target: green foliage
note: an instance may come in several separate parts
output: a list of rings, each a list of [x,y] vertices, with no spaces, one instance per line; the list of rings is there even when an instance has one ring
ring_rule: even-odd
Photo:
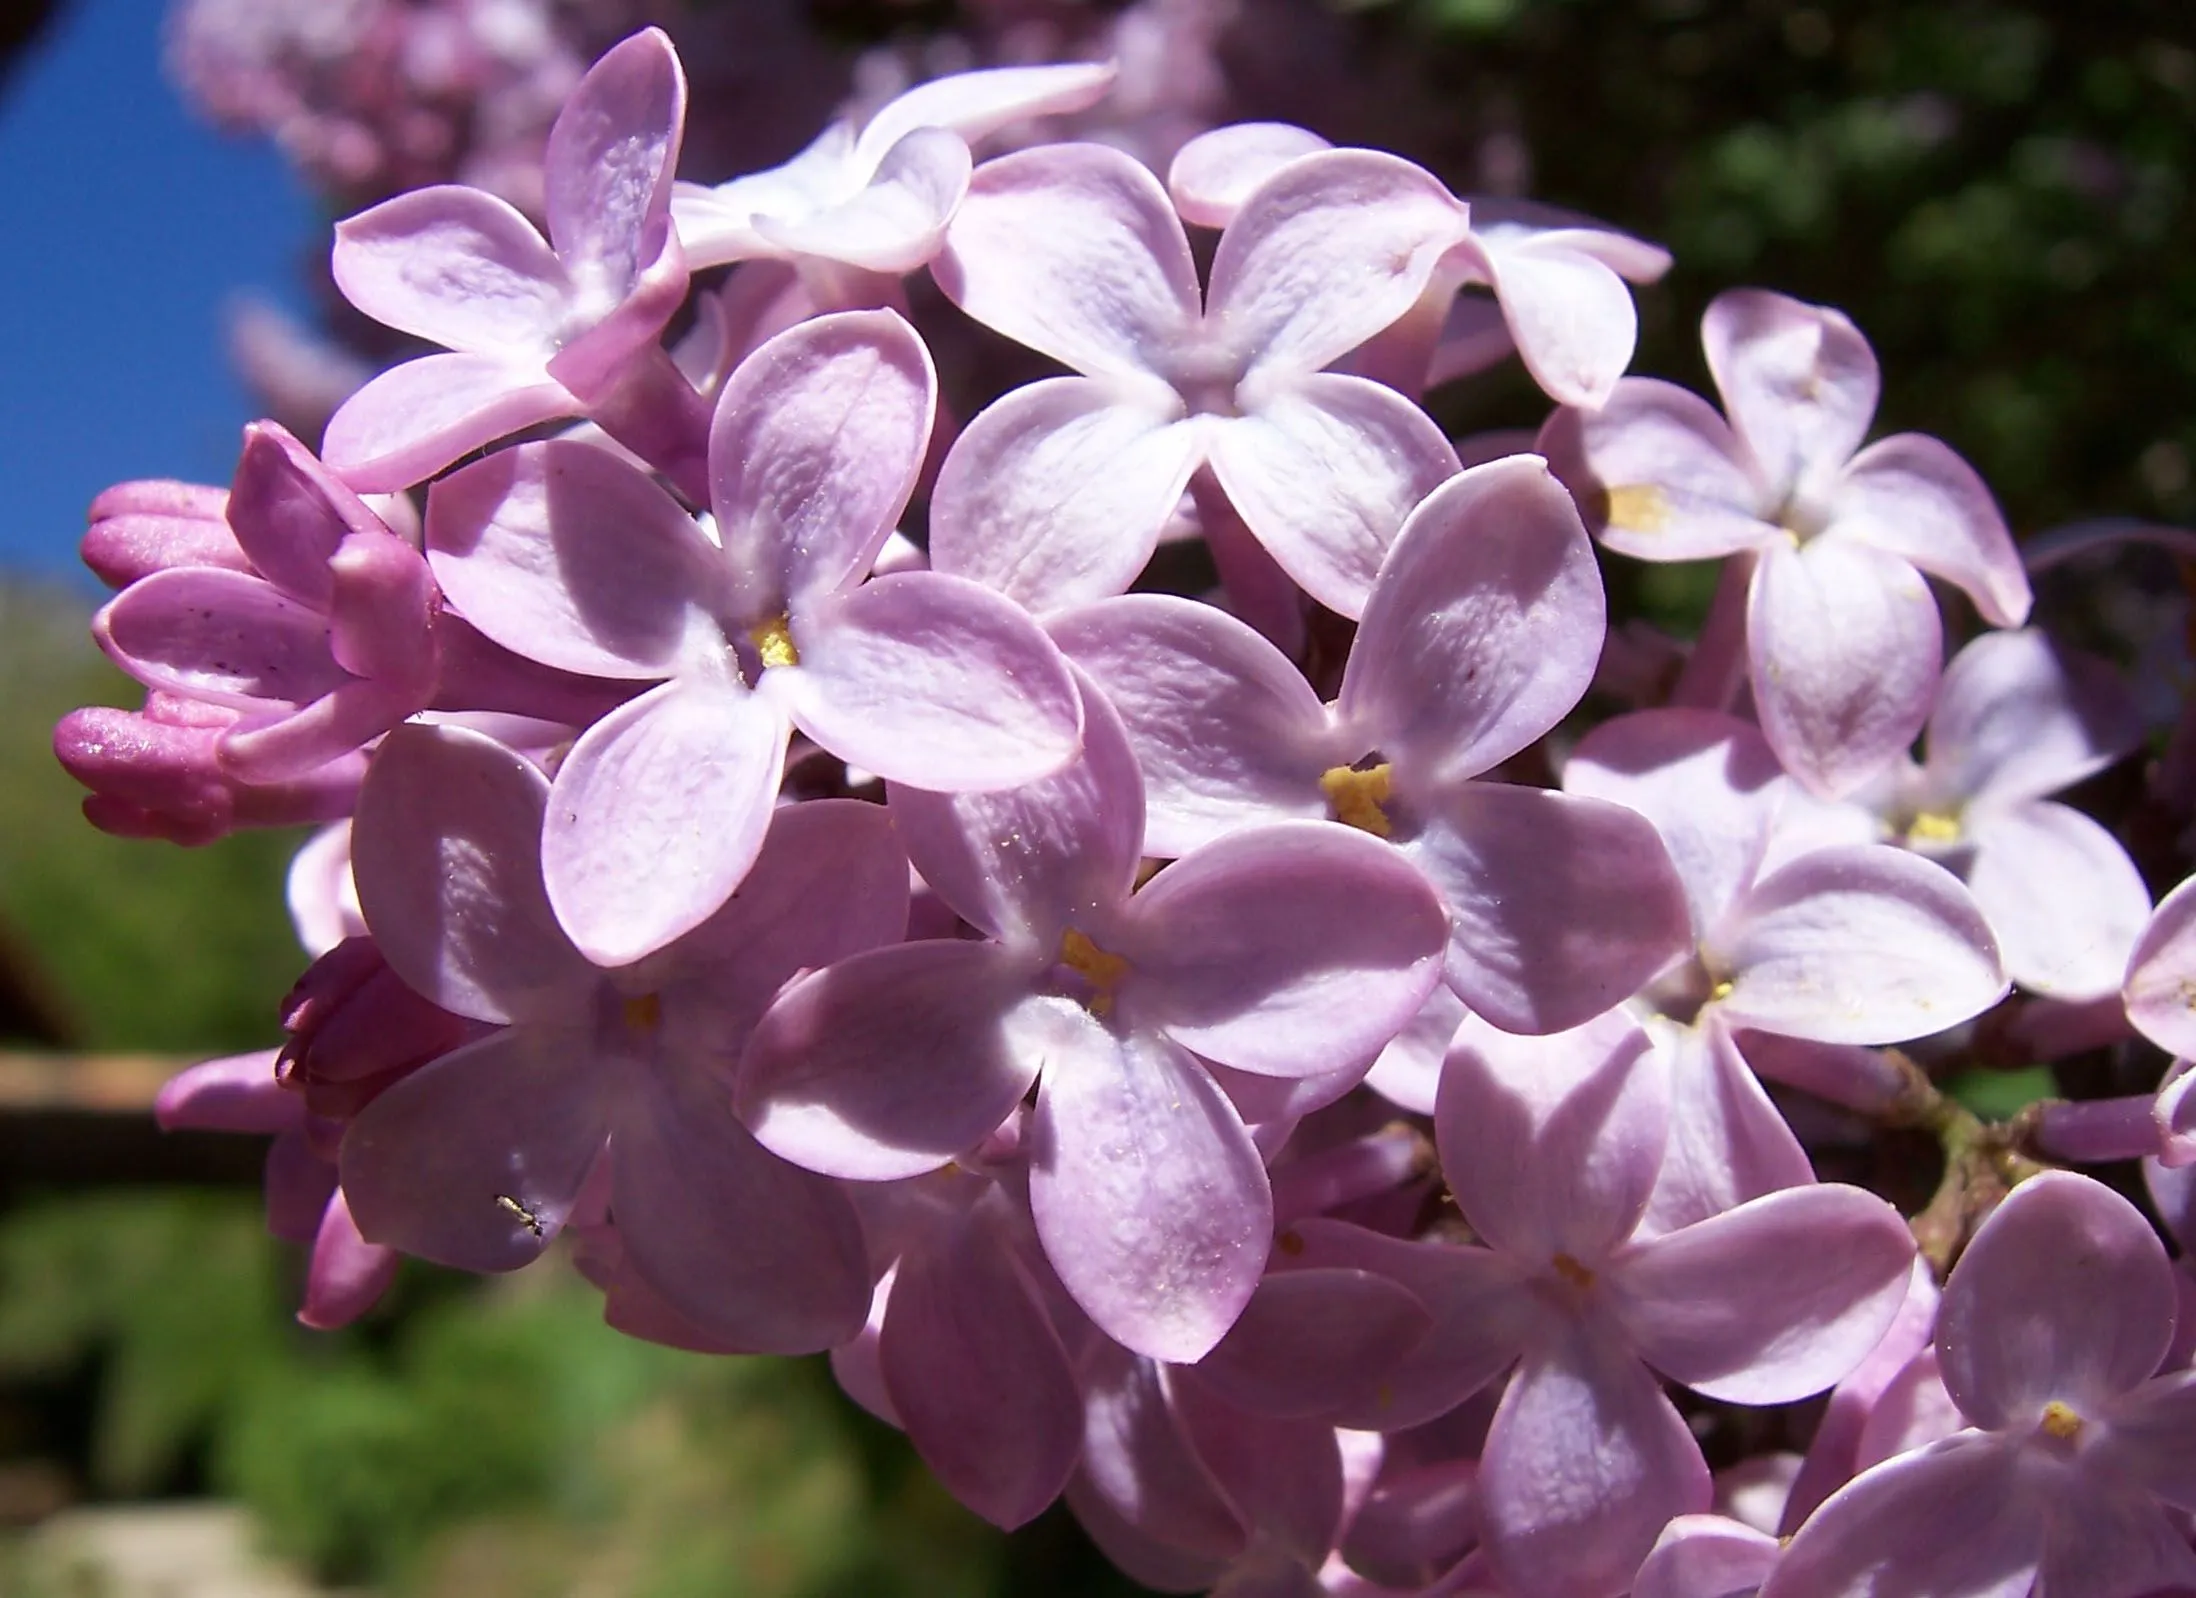
[[[103,1368],[91,1463],[95,1483],[111,1493],[134,1494],[157,1488],[173,1476],[186,1451],[217,1427],[282,1352],[283,1330],[270,1244],[261,1229],[256,1202],[239,1194],[175,1193],[98,1195],[26,1206],[0,1224],[0,1376],[59,1375],[96,1356]]]

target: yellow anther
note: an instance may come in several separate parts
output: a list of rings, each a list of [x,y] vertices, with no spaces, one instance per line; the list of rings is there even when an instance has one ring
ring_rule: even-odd
[[[2040,1431],[2060,1441],[2072,1441],[2078,1436],[2084,1424],[2082,1418],[2064,1402],[2053,1400],[2045,1405],[2039,1425]]]
[[[1672,519],[1672,509],[1667,495],[1661,487],[1651,484],[1630,484],[1606,489],[1607,510],[1606,521],[1609,526],[1628,531],[1655,533],[1667,527]]]
[[[799,654],[791,635],[788,618],[782,614],[750,629],[748,637],[756,648],[765,667],[795,666],[799,664]]]
[[[1062,932],[1059,961],[1086,978],[1096,990],[1086,1007],[1095,1015],[1104,1016],[1110,1014],[1114,1000],[1114,989],[1129,970],[1129,963],[1122,957],[1104,950],[1079,930],[1071,927]]]
[[[1735,988],[1735,981],[1726,979],[1715,984],[1709,995],[1709,1002],[1717,1002],[1729,997]]]
[[[1343,765],[1331,768],[1321,775],[1320,785],[1336,820],[1382,838],[1391,837],[1393,829],[1392,822],[1382,807],[1392,794],[1391,765],[1382,763],[1365,770]]]
[[[660,996],[653,992],[623,998],[622,1009],[623,1018],[628,1027],[638,1032],[652,1032],[660,1025],[662,1008]]]
[[[1593,1272],[1567,1253],[1559,1252],[1553,1257],[1552,1266],[1558,1276],[1575,1288],[1582,1290],[1591,1287],[1594,1281]]]
[[[1949,844],[1957,841],[1962,835],[1962,827],[1957,816],[1934,811],[1918,814],[1907,828],[1907,837],[1910,842],[1922,844]]]

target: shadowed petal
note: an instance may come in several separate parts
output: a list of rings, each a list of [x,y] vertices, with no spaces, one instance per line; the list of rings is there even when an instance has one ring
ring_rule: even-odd
[[[329,654],[327,617],[258,577],[217,568],[185,566],[157,572],[132,584],[100,611],[93,630],[110,657],[143,685],[242,710],[264,709],[269,702],[292,706],[319,699],[350,679]]]
[[[1588,1324],[1577,1324],[1552,1346],[1529,1351],[1499,1404],[1482,1456],[1480,1482],[1487,1552],[1515,1590],[1577,1598],[1609,1598],[1624,1592],[1661,1530],[1674,1515],[1704,1511],[1710,1500],[1710,1479],[1698,1445],[1654,1377],[1619,1340]]]
[[[1929,722],[1927,775],[1931,793],[1953,801],[1987,796],[1998,803],[2042,797],[2083,780],[2136,748],[2142,740],[2142,720],[2131,693],[2114,668],[2098,658],[2058,646],[2038,630],[1987,633],[1963,647],[1945,667]]]
[[[1691,1027],[1663,1026],[1655,1035],[1671,1066],[1672,1108],[1669,1144],[1643,1228],[1661,1233],[1692,1224],[1774,1191],[1804,1185],[1815,1179],[1806,1153],[1734,1044],[1727,1023],[1712,1007]]]
[[[1992,1429],[2028,1425],[2049,1400],[2061,1399],[2082,1415],[2135,1388],[2156,1370],[2172,1340],[2177,1298],[2164,1246],[2134,1206],[2097,1182],[2068,1172],[2048,1172],[2022,1183],[1979,1229],[1947,1284],[1939,1315],[1937,1341],[1941,1373],[1948,1392],[1971,1422]]]
[[[491,1023],[584,1015],[597,978],[558,925],[543,887],[538,844],[549,783],[530,762],[483,735],[454,727],[404,726],[387,736],[370,766],[352,829],[353,871],[364,917],[385,959],[408,986],[448,1011]]]
[[[1203,1358],[1227,1331],[1258,1284],[1271,1240],[1272,1204],[1263,1161],[1225,1097],[1180,1047],[1144,1034],[1118,1038],[1093,1026],[1070,1053],[1049,1057],[1032,1127],[1031,1206],[1044,1250],[1065,1287],[1098,1327],[1130,1349],[1172,1362]]]
[[[620,679],[667,677],[695,652],[725,647],[710,610],[722,581],[717,552],[689,515],[654,480],[605,450],[581,443],[555,440],[507,448],[436,481],[429,493],[426,538],[435,575],[453,606],[484,634],[515,653],[562,670]]]
[[[2196,1057],[2196,878],[2171,891],[2159,904],[2132,950],[2124,986],[2127,1016],[2144,1035],[2179,1058]]]
[[[1906,1297],[1915,1242],[1895,1209],[1859,1188],[1833,1184],[1788,1188],[1657,1238],[1636,1241],[1607,1262],[1607,1274],[1616,1312],[1639,1358],[1704,1395],[1742,1404],[1781,1404],[1824,1390],[1848,1374],[1879,1342]]]
[[[515,1269],[534,1260],[561,1229],[610,1130],[606,1097],[616,1063],[599,1060],[582,1031],[531,1027],[509,1028],[440,1057],[392,1084],[361,1111],[345,1133],[340,1160],[342,1187],[364,1238],[457,1269],[492,1272]]]
[[[879,1351],[883,1378],[901,1423],[927,1465],[954,1496],[996,1526],[1010,1530],[1033,1519],[1061,1493],[1075,1468],[1083,1439],[1084,1407],[1061,1343],[995,1229],[971,1220],[936,1247],[904,1253],[895,1274]]]
[[[870,1304],[870,1279],[862,1232],[851,1204],[835,1183],[784,1162],[758,1145],[733,1116],[726,1094],[706,1077],[685,1074],[679,1061],[648,1070],[620,1104],[613,1127],[612,1204],[628,1260],[664,1300],[697,1325],[743,1350],[785,1354],[812,1353],[845,1341],[860,1331]]]
[[[1183,1373],[1239,1409],[1279,1418],[1311,1418],[1372,1400],[1394,1366],[1423,1340],[1434,1324],[1431,1314],[1407,1288],[1368,1270],[1299,1268],[1266,1275],[1231,1330],[1206,1358]]]
[[[1634,993],[1683,948],[1689,930],[1683,892],[1651,822],[1617,805],[1545,790],[1471,781],[1435,796],[1438,808],[1404,852],[1437,888],[1452,920],[1445,978],[1467,1005],[1491,1021],[1512,1031],[1551,1032],[1579,1024]]]
[[[2111,833],[2089,817],[2065,805],[2039,800],[1970,817],[1967,830],[1977,848],[1966,880],[1999,942],[2007,976],[2025,989],[2072,1002],[2113,994],[2122,984],[2130,955],[2150,916],[2149,893],[2125,850]]]

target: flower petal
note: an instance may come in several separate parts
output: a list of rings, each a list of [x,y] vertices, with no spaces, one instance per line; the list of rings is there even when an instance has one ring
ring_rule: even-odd
[[[1428,415],[1393,390],[1364,378],[1317,371],[1263,386],[1240,415],[1216,420],[1210,431],[1211,468],[1246,525],[1280,566],[1315,599],[1347,617],[1360,615],[1385,555],[1414,506],[1459,469],[1454,449]]]
[[[836,206],[783,220],[762,213],[753,222],[758,236],[788,256],[812,256],[895,277],[918,271],[941,250],[946,228],[965,192],[973,168],[968,147],[958,135],[940,128],[915,128],[888,150],[870,183]]]
[[[1015,389],[971,419],[942,464],[932,503],[931,556],[934,570],[980,581],[1037,612],[1121,594],[1141,571],[1204,453],[1205,428],[1181,417],[1170,393],[1156,383],[1136,386],[1057,377]]]
[[[2039,798],[2086,779],[2135,749],[2143,741],[2142,719],[2132,694],[2115,669],[2099,658],[2058,646],[2038,629],[1986,633],[1968,644],[1946,665],[1929,722],[1927,779],[1931,795],[1956,802],[1984,797],[1999,803]]]
[[[1083,718],[1079,693],[1061,652],[1018,604],[973,582],[931,571],[882,576],[813,604],[796,636],[802,655],[797,669],[765,678],[765,692],[782,682],[793,721],[819,745],[886,780],[934,791],[988,791],[1033,782],[1060,769],[1077,754]]]
[[[1642,1230],[1669,1231],[1701,1221],[1765,1194],[1813,1182],[1813,1168],[1785,1119],[1770,1100],[1732,1040],[1727,1022],[1711,1007],[1693,1026],[1657,1025],[1654,1036],[1670,1061],[1672,1097],[1671,1138]]]
[[[582,296],[622,299],[669,232],[669,196],[680,148],[686,105],[686,83],[678,56],[663,30],[651,27],[632,34],[596,60],[575,87],[550,130],[542,166],[543,196],[550,237]]]
[[[1281,819],[1318,819],[1328,814],[1318,777],[1358,753],[1336,749],[1326,710],[1298,670],[1256,631],[1213,606],[1165,594],[1134,594],[1055,614],[1045,624],[1056,643],[1098,686],[1121,716],[1142,775],[1147,807],[1145,851],[1169,859],[1243,828]]]
[[[1337,705],[1339,716],[1420,786],[1442,785],[1479,775],[1543,736],[1584,695],[1600,653],[1606,615],[1599,570],[1573,503],[1537,456],[1513,456],[1474,468],[1441,484],[1412,512],[1381,566],[1350,655]]]
[[[740,362],[718,397],[709,439],[710,490],[735,602],[743,620],[757,625],[794,612],[865,575],[906,505],[926,451],[936,399],[936,379],[927,351],[911,327],[892,311],[855,311],[813,318],[779,334]]]
[[[1094,1025],[1071,1046],[1048,1057],[1032,1128],[1031,1206],[1046,1254],[1069,1293],[1100,1329],[1133,1351],[1184,1364],[1204,1357],[1233,1324],[1260,1280],[1272,1235],[1271,1197],[1263,1162],[1226,1097],[1179,1046],[1139,1033],[1119,1038]]]
[[[647,1071],[619,1105],[612,1131],[612,1203],[627,1260],[664,1301],[697,1326],[745,1351],[811,1354],[857,1335],[870,1307],[870,1276],[862,1231],[851,1203],[835,1183],[786,1163],[759,1146],[732,1115],[728,1097],[712,1080],[671,1059]]]
[[[352,827],[353,867],[362,913],[385,959],[408,986],[446,1010],[490,1023],[584,1015],[595,988],[595,975],[553,917],[541,877],[539,842],[549,783],[529,761],[483,735],[456,727],[405,726],[391,731],[375,754]]]
[[[2128,1018],[2147,1038],[2178,1057],[2196,1059],[2196,877],[2171,891],[2158,905],[2131,952],[2124,985]]]
[[[1080,142],[1027,148],[978,166],[933,271],[940,287],[960,308],[982,323],[1089,376],[1150,372],[1154,358],[1175,346],[1200,321],[1201,303],[1196,271],[1180,221],[1158,180],[1132,157],[1110,147]]]
[[[997,945],[948,939],[910,942],[855,955],[789,985],[758,1023],[742,1058],[736,1097],[738,1113],[766,1148],[807,1169],[859,1181],[894,1180],[934,1170],[975,1147],[1014,1110],[1050,1059],[1090,1047],[1081,1036],[1096,1023],[1071,1001],[1036,996],[1029,962]]]
[[[93,628],[107,655],[143,685],[243,711],[302,704],[321,698],[350,679],[330,656],[327,617],[258,577],[217,568],[185,566],[156,572],[130,585],[100,611]]]
[[[759,851],[779,784],[789,729],[773,705],[737,686],[674,679],[615,709],[581,735],[558,771],[543,837],[542,862],[549,900],[574,943],[598,965],[619,966],[641,959],[704,922],[730,898]]]
[[[726,648],[710,608],[720,582],[717,552],[689,515],[654,480],[607,451],[582,443],[552,440],[504,449],[436,481],[429,492],[426,534],[430,563],[449,601],[481,632],[515,653],[562,670],[617,679],[652,679],[674,675],[684,660]]]
[[[2087,816],[2065,805],[2039,800],[1969,817],[1967,830],[1977,848],[1966,878],[1998,941],[2008,977],[2027,990],[2070,1002],[2101,998],[2120,989],[2133,948],[2151,916],[2148,891],[2124,848],[2111,833]]]
[[[1879,1044],[1925,1036],[1973,1018],[2007,991],[1994,940],[1973,898],[1951,873],[1919,857],[1883,844],[1814,850],[1754,885],[1704,946],[1712,969],[1724,973],[1732,989],[1717,1001],[1729,1024],[1828,1043]]]
[[[1765,548],[1749,594],[1747,636],[1755,701],[1765,734],[1792,776],[1823,797],[1840,797],[1882,770],[1910,746],[1927,718],[1939,675],[1942,644],[1938,610],[1925,582],[1907,562],[1856,540],[1825,536],[1799,547],[1777,542]]]
[[[1709,367],[1735,428],[1761,465],[1780,502],[1810,475],[1837,470],[1859,446],[1872,420],[1881,385],[1877,362],[1865,338],[1842,312],[1761,290],[1743,289],[1721,293],[1703,315],[1702,334]]]
[[[1846,535],[1898,556],[1965,591],[1989,623],[2014,628],[2025,622],[2033,599],[2024,566],[1994,499],[1976,471],[1939,440],[1916,434],[1902,434],[1876,442],[1854,458],[1834,490],[1832,514],[1841,538]]]
[[[1332,148],[1328,140],[1301,127],[1279,121],[1226,124],[1193,137],[1176,152],[1166,174],[1167,188],[1182,219],[1194,226],[1225,228],[1257,187],[1289,161]]]
[[[1790,1402],[1823,1391],[1848,1374],[1879,1342],[1907,1296],[1915,1243],[1899,1213],[1873,1194],[1846,1185],[1789,1187],[1663,1236],[1636,1241],[1607,1263],[1606,1275],[1617,1313],[1638,1356],[1660,1371],[1711,1398],[1756,1405]]]
[[[1562,1253],[1590,1270],[1631,1235],[1644,1211],[1664,1152],[1669,1122],[1667,1067],[1635,1020],[1613,1009],[1572,1030],[1543,1037],[1515,1037],[1469,1015],[1459,1028],[1446,1060],[1434,1118],[1443,1169],[1465,1218],[1494,1248],[1533,1269]]]
[[[1277,1418],[1311,1418],[1375,1399],[1391,1368],[1422,1341],[1434,1324],[1431,1314],[1405,1286],[1367,1270],[1299,1268],[1266,1275],[1231,1330],[1205,1359],[1185,1369],[1187,1376],[1238,1409]]]
[[[578,414],[582,405],[539,364],[497,355],[450,353],[420,357],[381,372],[342,403],[326,425],[321,458],[339,478],[356,492],[395,492],[419,484],[468,453],[537,423]]]
[[[364,1238],[457,1269],[488,1272],[514,1270],[537,1258],[563,1226],[608,1135],[609,1064],[596,1057],[583,1030],[521,1026],[500,1031],[436,1059],[396,1081],[361,1110],[344,1135],[340,1163],[343,1192]]]
[[[1578,1024],[1632,995],[1684,947],[1689,929],[1682,888],[1650,822],[1618,805],[1539,789],[1471,781],[1432,796],[1426,826],[1404,851],[1438,890],[1452,921],[1445,979],[1471,1009],[1507,1030],[1553,1032]]]
[[[1359,831],[1328,822],[1285,822],[1232,835],[1177,861],[1131,899],[1118,950],[1133,968],[1119,996],[1125,1023],[1153,1026],[1195,1052],[1236,1069],[1277,1076],[1312,1076],[1366,1063],[1415,1015],[1438,980],[1447,919],[1424,879],[1392,849]]]
[[[856,165],[879,160],[915,128],[950,129],[972,145],[1015,122],[1086,109],[1105,96],[1119,73],[1112,62],[1069,62],[1049,65],[1007,67],[952,73],[916,84],[879,108],[863,128],[853,154]]]
[[[1752,461],[1724,418],[1697,395],[1659,379],[1626,378],[1617,383],[1605,405],[1596,412],[1566,407],[1548,420],[1535,444],[1576,498],[1585,520],[1603,546],[1643,560],[1670,561],[1711,558],[1762,545],[1777,536],[1776,526],[1763,519],[1773,505]]]
[[[540,363],[553,353],[569,290],[564,266],[526,217],[507,202],[477,189],[456,185],[438,185],[401,194],[337,224],[330,268],[338,289],[364,314],[383,324],[453,351]]]
[[[2177,1302],[2170,1265],[2155,1232],[2127,1200],[2087,1177],[2053,1170],[2022,1183],[1979,1228],[1946,1285],[1938,1321],[1937,1344],[1943,1384],[1966,1417],[1986,1429],[2032,1426],[2046,1401],[2060,1400],[2088,1416],[2153,1375],[2172,1341]]]

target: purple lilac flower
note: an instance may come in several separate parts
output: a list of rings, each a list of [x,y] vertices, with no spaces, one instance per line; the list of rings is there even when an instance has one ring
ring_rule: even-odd
[[[1851,791],[1908,748],[1929,713],[1940,669],[1941,623],[1922,570],[1962,587],[1992,625],[2018,626],[2030,607],[2029,586],[2006,527],[1986,487],[1968,465],[1938,440],[1904,433],[1861,449],[1879,394],[1876,360],[1862,336],[1842,314],[1758,290],[1720,295],[1703,318],[1703,342],[1729,421],[1695,395],[1657,379],[1627,378],[1599,411],[1561,410],[1542,432],[1542,447],[1577,495],[1606,547],[1649,561],[1743,555],[1745,653],[1755,708],[1784,768],[1809,789],[1831,797]]]
[[[506,647],[563,670],[656,685],[589,726],[560,765],[543,848],[548,891],[559,918],[588,957],[612,966],[644,957],[714,913],[741,881],[769,826],[793,727],[854,765],[895,780],[952,790],[1009,786],[1058,769],[1075,751],[1081,711],[1064,659],[1014,603],[965,580],[922,571],[868,576],[917,478],[934,407],[935,377],[920,339],[893,312],[849,312],[805,322],[755,351],[725,384],[708,440],[714,538],[647,476],[593,445],[562,440],[514,447],[450,475],[429,496],[428,549],[453,606]]]
[[[1082,757],[1053,778],[998,794],[945,796],[894,786],[890,803],[920,874],[985,940],[928,941],[875,950],[795,983],[758,1027],[740,1070],[739,1111],[765,1146],[811,1169],[867,1182],[920,1175],[972,1150],[1036,1089],[1028,1137],[1030,1204],[1045,1254],[1069,1293],[1100,1329],[1135,1351],[1178,1362],[1202,1358],[1231,1326],[1258,1284],[1272,1236],[1272,1204],[1262,1156],[1204,1061],[1261,1077],[1298,1078],[1364,1067],[1437,981],[1444,920],[1431,892],[1413,870],[1372,839],[1326,822],[1289,823],[1242,833],[1185,856],[1135,891],[1144,817],[1136,766],[1117,715],[1090,689]]]

